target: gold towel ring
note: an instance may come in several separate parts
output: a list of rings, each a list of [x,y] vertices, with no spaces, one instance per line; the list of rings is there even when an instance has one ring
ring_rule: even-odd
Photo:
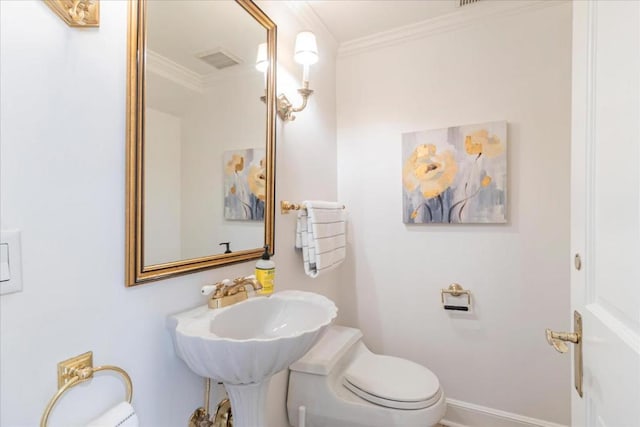
[[[93,378],[93,374],[99,371],[110,370],[121,374],[125,381],[126,389],[126,399],[130,404],[132,400],[133,389],[131,379],[127,372],[117,366],[107,365],[95,367],[90,366],[86,366],[66,368],[63,364],[68,361],[59,363],[59,372],[62,365],[64,372],[59,375],[59,382],[63,384],[49,402],[44,412],[40,423],[40,427],[47,427],[48,419],[53,408],[64,393],[76,385]],[[92,364],[90,352],[68,360],[72,363],[80,357],[86,357],[82,361]]]

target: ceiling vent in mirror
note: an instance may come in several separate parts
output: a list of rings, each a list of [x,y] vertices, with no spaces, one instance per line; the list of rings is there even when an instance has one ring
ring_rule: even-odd
[[[219,70],[233,66],[241,63],[242,61],[237,57],[221,49],[216,49],[216,50],[205,52],[197,55],[197,57],[212,66]]]
[[[468,5],[479,1],[481,0],[459,0],[459,5],[460,7]]]

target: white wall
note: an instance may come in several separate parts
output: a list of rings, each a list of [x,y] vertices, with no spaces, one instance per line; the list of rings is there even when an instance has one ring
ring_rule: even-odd
[[[350,257],[355,260],[355,270],[349,272],[356,284],[341,296],[348,323],[360,326],[369,345],[376,351],[406,357],[430,367],[440,378],[447,397],[525,416],[567,424],[570,416],[570,357],[559,355],[545,343],[544,328],[569,329],[569,223],[571,4],[557,3],[551,7],[531,8],[522,13],[483,19],[418,38],[411,34],[407,40],[339,57],[337,67],[338,168],[339,198],[350,207]],[[403,225],[401,189],[401,133],[497,120],[508,121],[509,221],[507,225]],[[446,312],[440,307],[440,290],[455,281],[473,292],[474,312],[470,314]],[[478,12],[485,7],[482,2],[475,6]]]
[[[181,203],[175,203],[181,199],[181,143],[182,123],[179,117],[147,107],[145,115],[146,126],[146,138],[154,144],[146,144],[145,157],[145,202],[144,218],[145,230],[144,237],[145,257],[144,261],[145,265],[158,264],[182,259],[181,254]]]
[[[8,427],[36,427],[45,406],[56,390],[56,363],[91,349],[97,364],[116,364],[129,371],[134,382],[134,402],[143,426],[172,427],[185,425],[191,412],[202,403],[202,382],[175,356],[165,322],[167,315],[201,304],[200,285],[252,272],[254,263],[240,264],[131,288],[124,287],[125,111],[127,3],[123,1],[101,2],[101,26],[96,29],[73,29],[66,26],[42,1],[0,1],[1,156],[0,205],[1,227],[22,229],[24,292],[0,297],[0,425]],[[336,199],[335,72],[331,44],[319,39],[319,45],[328,55],[311,73],[316,90],[310,106],[294,123],[278,124],[277,197],[295,200],[306,198]],[[276,288],[315,290],[338,301],[337,287],[342,271],[336,271],[314,281],[305,277],[299,255],[293,248],[294,216],[276,216]],[[78,425],[122,398],[123,388],[117,379],[105,373],[88,385],[69,392],[53,412],[51,427]],[[282,2],[270,2],[262,6],[279,23],[279,53],[291,51],[295,34],[301,27]],[[286,375],[280,373],[272,382],[269,407],[271,427],[286,426],[285,397]],[[284,68],[280,73],[280,90],[291,91],[291,79]]]

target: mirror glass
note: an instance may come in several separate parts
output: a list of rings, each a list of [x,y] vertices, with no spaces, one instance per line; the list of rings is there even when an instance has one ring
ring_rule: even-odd
[[[129,218],[132,234],[128,247],[137,253],[129,265],[135,271],[126,273],[130,284],[257,257],[266,243],[273,247],[273,128],[273,71],[262,72],[255,69],[259,49],[271,65],[275,60],[275,26],[252,2],[245,0],[192,1],[188,0],[136,1],[137,22],[129,21],[136,28],[137,38],[130,41],[130,49],[136,44],[136,67],[130,66],[130,72],[136,75],[129,82],[137,87],[136,94],[130,89],[130,95],[137,99],[134,116],[130,114],[135,133],[130,128],[130,162],[129,179],[136,183],[128,186],[136,195],[127,199],[134,205],[135,217]]]

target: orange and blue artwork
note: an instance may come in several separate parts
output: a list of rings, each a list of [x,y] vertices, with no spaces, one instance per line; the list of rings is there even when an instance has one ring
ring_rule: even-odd
[[[507,121],[498,121],[485,123],[406,133],[402,134],[402,157],[403,221],[408,224],[427,223],[505,223],[507,219]]]

